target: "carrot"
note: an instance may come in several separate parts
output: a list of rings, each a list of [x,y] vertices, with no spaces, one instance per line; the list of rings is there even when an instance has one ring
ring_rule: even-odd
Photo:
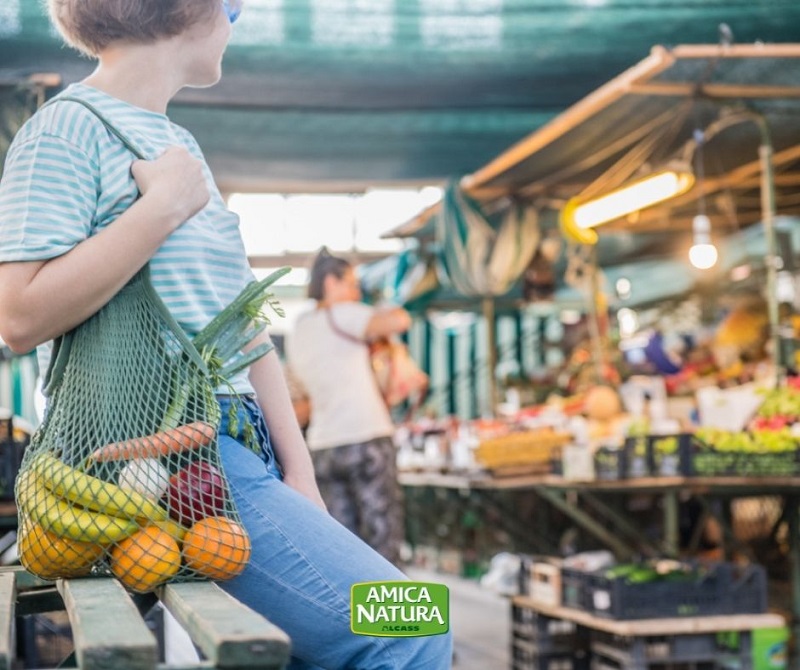
[[[94,452],[89,459],[99,462],[144,458],[155,458],[207,446],[213,439],[215,435],[215,428],[210,424],[198,421],[192,423],[161,431],[154,434],[113,443],[104,446]]]

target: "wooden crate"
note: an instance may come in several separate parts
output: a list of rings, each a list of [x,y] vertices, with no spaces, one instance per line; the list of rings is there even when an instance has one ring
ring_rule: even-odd
[[[475,459],[482,466],[499,474],[522,474],[526,472],[549,472],[555,459],[560,458],[560,449],[571,441],[571,434],[561,433],[548,429],[539,430],[517,431],[504,435],[482,440],[475,451]]]
[[[561,605],[562,599],[562,590],[561,569],[557,566],[552,564],[539,562],[532,564],[530,570],[530,594],[531,599],[537,602],[548,605],[557,606]]]

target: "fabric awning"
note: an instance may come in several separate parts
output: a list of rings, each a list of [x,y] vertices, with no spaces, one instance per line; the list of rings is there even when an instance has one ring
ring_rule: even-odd
[[[442,181],[470,173],[647,54],[652,44],[714,41],[720,22],[729,24],[738,42],[796,40],[800,23],[800,5],[794,0],[713,0],[628,0],[624,3],[613,0],[370,0],[248,0],[225,59],[223,81],[214,88],[182,92],[171,109],[174,119],[195,133],[223,190],[358,190],[368,184]],[[62,46],[50,29],[38,1],[0,0],[0,84],[17,85],[34,73],[54,72],[67,84],[84,76],[93,65]]]

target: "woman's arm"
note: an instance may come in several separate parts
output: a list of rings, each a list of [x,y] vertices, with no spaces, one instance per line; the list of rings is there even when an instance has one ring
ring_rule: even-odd
[[[326,509],[317,486],[310,454],[297,422],[279,358],[274,350],[255,362],[250,368],[249,379],[255,390],[269,429],[272,444],[284,474],[284,482],[306,497],[321,508]],[[264,336],[252,344],[267,340]]]
[[[80,324],[107,303],[152,256],[172,231],[205,206],[209,198],[201,163],[181,147],[173,147],[153,161],[136,161],[131,169],[142,196],[111,225],[80,243],[61,256],[45,261],[8,262],[0,264],[0,336],[14,352],[24,353]]]
[[[372,340],[407,331],[411,326],[411,317],[405,309],[397,307],[386,309],[380,309],[372,316],[367,325],[364,335],[365,339]]]

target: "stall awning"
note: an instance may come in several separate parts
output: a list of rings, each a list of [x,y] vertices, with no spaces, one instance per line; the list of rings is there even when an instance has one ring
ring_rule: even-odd
[[[225,58],[223,81],[214,88],[182,92],[172,108],[173,117],[197,135],[223,190],[348,189],[374,183],[447,180],[473,171],[647,54],[652,44],[714,41],[719,23],[727,23],[739,42],[795,40],[800,26],[800,4],[795,0],[683,0],[677,3],[672,0],[382,0],[248,0]],[[38,1],[2,0],[0,4],[0,84],[14,85],[41,71],[59,73],[65,85],[85,75],[93,65],[64,47],[50,29]]]
[[[597,190],[603,180],[628,161],[627,176],[645,173],[689,153],[694,168],[698,137],[702,146],[703,174],[687,194],[641,212],[636,218],[621,219],[600,229],[603,233],[622,230],[642,233],[688,227],[702,198],[716,231],[738,229],[761,219],[759,147],[763,140],[760,125],[762,119],[772,142],[777,213],[790,215],[800,213],[800,197],[796,196],[800,181],[800,44],[688,45],[668,49],[656,46],[649,57],[602,87],[462,181],[465,188],[473,194],[489,198],[508,193],[549,203],[554,209],[592,184]]]

